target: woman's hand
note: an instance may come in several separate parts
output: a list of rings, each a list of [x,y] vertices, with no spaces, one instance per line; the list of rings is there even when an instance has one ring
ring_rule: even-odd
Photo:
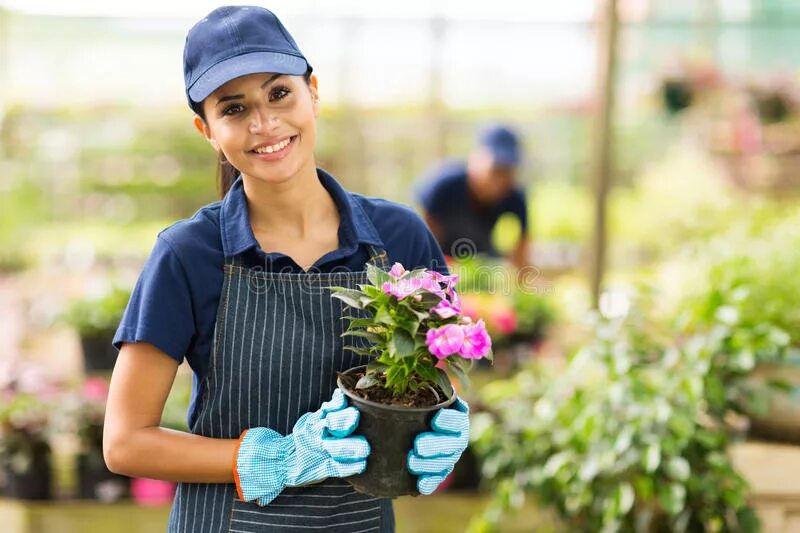
[[[469,441],[469,408],[466,402],[457,397],[451,408],[440,409],[431,421],[432,432],[425,432],[416,436],[413,449],[408,453],[407,465],[410,472],[419,476],[417,483],[418,491],[424,495],[429,495],[436,489],[453,470],[456,463],[467,446]]]
[[[348,407],[346,398],[340,389],[336,389],[330,401],[324,403],[317,411],[304,414],[295,424],[292,433],[284,437],[272,429],[259,427],[246,430],[240,438],[240,445],[234,457],[234,475],[239,496],[242,500],[249,501],[255,500],[260,506],[268,505],[286,486],[299,486],[318,482],[330,477],[345,477],[365,472],[370,446],[364,436],[349,436],[357,427],[360,414],[355,406]]]

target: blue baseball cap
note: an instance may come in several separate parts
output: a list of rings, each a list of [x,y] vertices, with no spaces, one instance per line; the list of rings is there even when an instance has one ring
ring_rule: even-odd
[[[511,166],[517,166],[521,160],[521,149],[518,137],[514,131],[507,126],[499,125],[490,125],[482,129],[478,136],[479,145],[485,147],[491,154],[496,164]]]
[[[277,17],[269,10],[256,6],[224,6],[214,10],[190,29],[185,40],[183,63],[185,86],[189,106],[193,108],[219,87],[231,80],[246,75],[265,72],[292,75],[304,75],[311,67],[293,39]]]

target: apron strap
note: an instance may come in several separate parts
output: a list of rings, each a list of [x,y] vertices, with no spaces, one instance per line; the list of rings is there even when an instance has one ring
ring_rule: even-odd
[[[383,270],[389,270],[391,267],[388,257],[388,255],[384,249],[372,245],[368,245],[367,244],[370,256],[369,262],[370,262],[377,267]]]

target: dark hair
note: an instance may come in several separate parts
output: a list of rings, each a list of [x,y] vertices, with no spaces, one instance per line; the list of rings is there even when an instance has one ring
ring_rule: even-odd
[[[239,170],[227,161],[224,155],[220,154],[218,161],[216,174],[217,188],[220,199],[224,198],[239,174]],[[190,105],[193,111],[205,122],[206,118],[203,109],[202,102],[196,102],[192,101]],[[309,66],[303,76],[306,83],[310,85],[310,79],[312,70]]]

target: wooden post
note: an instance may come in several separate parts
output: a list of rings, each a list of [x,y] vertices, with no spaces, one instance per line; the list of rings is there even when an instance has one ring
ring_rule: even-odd
[[[614,105],[614,89],[616,78],[616,51],[618,27],[617,0],[598,0],[598,58],[594,109],[595,115],[592,134],[592,149],[590,175],[594,193],[594,224],[591,251],[590,276],[593,307],[598,306],[604,272],[607,240],[606,230],[607,208],[607,197],[613,170],[612,152],[613,148],[612,114]]]

